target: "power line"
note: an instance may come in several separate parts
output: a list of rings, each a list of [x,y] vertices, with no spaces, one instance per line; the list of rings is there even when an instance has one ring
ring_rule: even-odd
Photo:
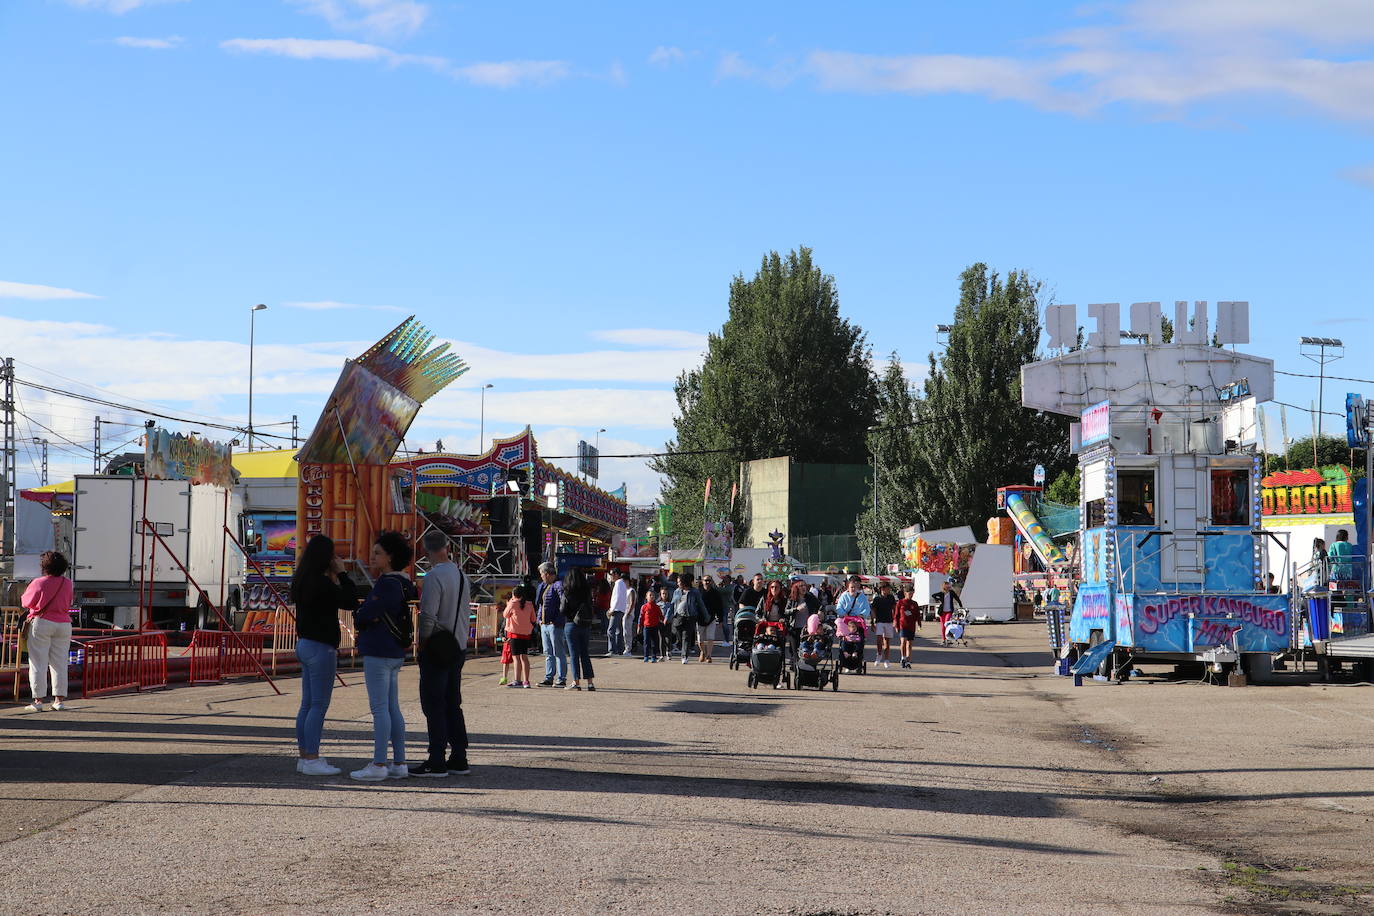
[[[1311,412],[1311,407],[1302,407],[1290,403],[1274,400],[1273,403],[1302,412]],[[1325,415],[1340,417],[1344,417],[1345,413],[1319,410],[1315,412]]]
[[[1316,374],[1290,372],[1276,369],[1274,374],[1303,378],[1319,379],[1323,376]],[[1329,380],[1356,382],[1367,384],[1374,384],[1374,380],[1350,377],[1331,376],[1329,375],[1324,377]]]
[[[37,371],[63,380],[75,385],[112,397],[120,397],[117,393],[111,391],[81,380],[66,376],[52,370],[16,359],[16,364],[26,366]],[[129,398],[131,401],[158,409],[165,409],[163,405],[134,398]],[[194,412],[188,411],[189,415],[202,417],[195,422],[203,422],[207,424],[215,422],[218,418],[195,414]],[[126,409],[140,413],[148,412],[140,408],[125,405]]]
[[[135,406],[93,397],[44,385],[28,380],[16,378],[16,382],[27,387],[75,399],[137,414],[195,426],[219,429],[239,433],[246,433],[245,428],[221,423],[192,419],[143,409]],[[274,434],[259,434],[255,431],[254,436],[289,441],[290,437]]]

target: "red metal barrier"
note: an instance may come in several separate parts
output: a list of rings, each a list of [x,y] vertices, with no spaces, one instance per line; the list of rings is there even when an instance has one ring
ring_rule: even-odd
[[[161,632],[143,632],[140,636],[142,647],[142,665],[139,684],[140,690],[162,688],[168,686],[168,670],[167,663],[168,647],[166,634]]]
[[[130,689],[138,690],[164,687],[168,684],[166,635],[160,632],[147,632],[121,636],[93,639],[80,643],[82,654],[81,679],[83,698]]]
[[[114,637],[91,640],[85,644],[82,677],[82,697],[86,698],[106,693],[139,688],[140,674],[140,638],[138,634]]]
[[[195,630],[192,635],[192,640],[188,650],[191,662],[190,679],[191,684],[217,683],[228,677],[256,675],[262,670],[265,644],[272,634],[256,632],[231,633],[215,630]]]

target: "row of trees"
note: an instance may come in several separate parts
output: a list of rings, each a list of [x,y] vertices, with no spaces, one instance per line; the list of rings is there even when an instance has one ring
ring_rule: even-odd
[[[917,522],[927,529],[980,522],[993,514],[995,486],[1029,479],[1031,467],[1041,462],[1052,475],[1068,466],[1067,419],[1027,410],[1020,405],[1020,367],[1040,356],[1040,284],[1021,270],[1002,277],[980,262],[963,271],[953,324],[941,353],[932,355],[921,389],[914,388],[895,352],[876,375],[865,332],[842,316],[834,280],[813,263],[811,250],[802,248],[785,256],[769,253],[752,279],[736,276],[731,283],[728,317],[719,334],[711,334],[703,365],[678,377],[675,438],[653,465],[666,478],[662,499],[672,507],[678,532],[698,531],[704,518],[703,495],[709,477],[719,493],[728,491],[742,461],[788,454],[800,462],[860,463],[876,459],[878,505],[869,504],[857,520],[837,520],[837,531],[855,525],[868,565],[876,542],[881,563],[897,561],[897,530]],[[737,504],[733,520],[742,528]]]

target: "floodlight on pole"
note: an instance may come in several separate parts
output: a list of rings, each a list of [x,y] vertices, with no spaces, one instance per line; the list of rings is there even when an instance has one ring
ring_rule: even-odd
[[[1324,387],[1324,371],[1327,364],[1343,358],[1343,340],[1327,337],[1304,336],[1300,338],[1301,355],[1317,364],[1319,368],[1319,389],[1315,412],[1315,431],[1313,443],[1314,467],[1319,467],[1318,448],[1321,437]],[[1328,349],[1339,352],[1328,355]],[[1316,353],[1312,352],[1312,348],[1316,348]]]

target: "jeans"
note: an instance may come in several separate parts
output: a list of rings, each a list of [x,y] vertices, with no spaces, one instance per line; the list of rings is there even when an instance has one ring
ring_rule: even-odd
[[[303,755],[316,756],[319,752],[324,721],[331,701],[334,679],[337,666],[337,650],[328,644],[305,638],[298,638],[296,653],[302,667],[301,692],[301,702],[296,721],[296,737],[299,753]]]
[[[594,677],[589,649],[590,633],[591,627],[568,622],[565,626],[565,637],[571,662],[571,675],[574,680],[586,679],[590,680]]]
[[[674,628],[679,635],[680,648],[684,659],[696,648],[697,624],[695,620],[684,620]]]
[[[373,723],[374,741],[373,762],[383,763],[387,762],[387,747],[389,742],[393,752],[392,760],[396,763],[402,763],[406,760],[405,749],[405,722],[399,706],[398,687],[398,676],[405,659],[376,656],[364,656],[364,676]]]
[[[545,660],[545,681],[552,682],[556,680],[560,683],[565,683],[567,679],[568,658],[563,625],[543,624],[541,630]]]
[[[624,652],[626,644],[624,637],[625,621],[626,614],[618,612],[611,612],[608,616],[607,634],[608,638],[608,654],[620,654]]]
[[[68,622],[60,622],[38,617],[32,621],[28,644],[30,689],[33,700],[36,704],[48,695],[50,669],[52,694],[54,698],[67,696],[68,684],[68,672],[72,625]]]
[[[660,649],[659,640],[659,632],[660,628],[656,626],[644,627],[643,635],[644,653],[644,659],[648,660],[652,658],[656,658],[659,654]]]
[[[466,758],[468,739],[464,716],[461,705],[461,676],[466,654],[461,648],[454,664],[444,665],[429,663],[422,657],[419,662],[419,688],[421,707],[426,719],[429,740],[428,761],[437,765],[444,764],[450,746],[453,758]]]

